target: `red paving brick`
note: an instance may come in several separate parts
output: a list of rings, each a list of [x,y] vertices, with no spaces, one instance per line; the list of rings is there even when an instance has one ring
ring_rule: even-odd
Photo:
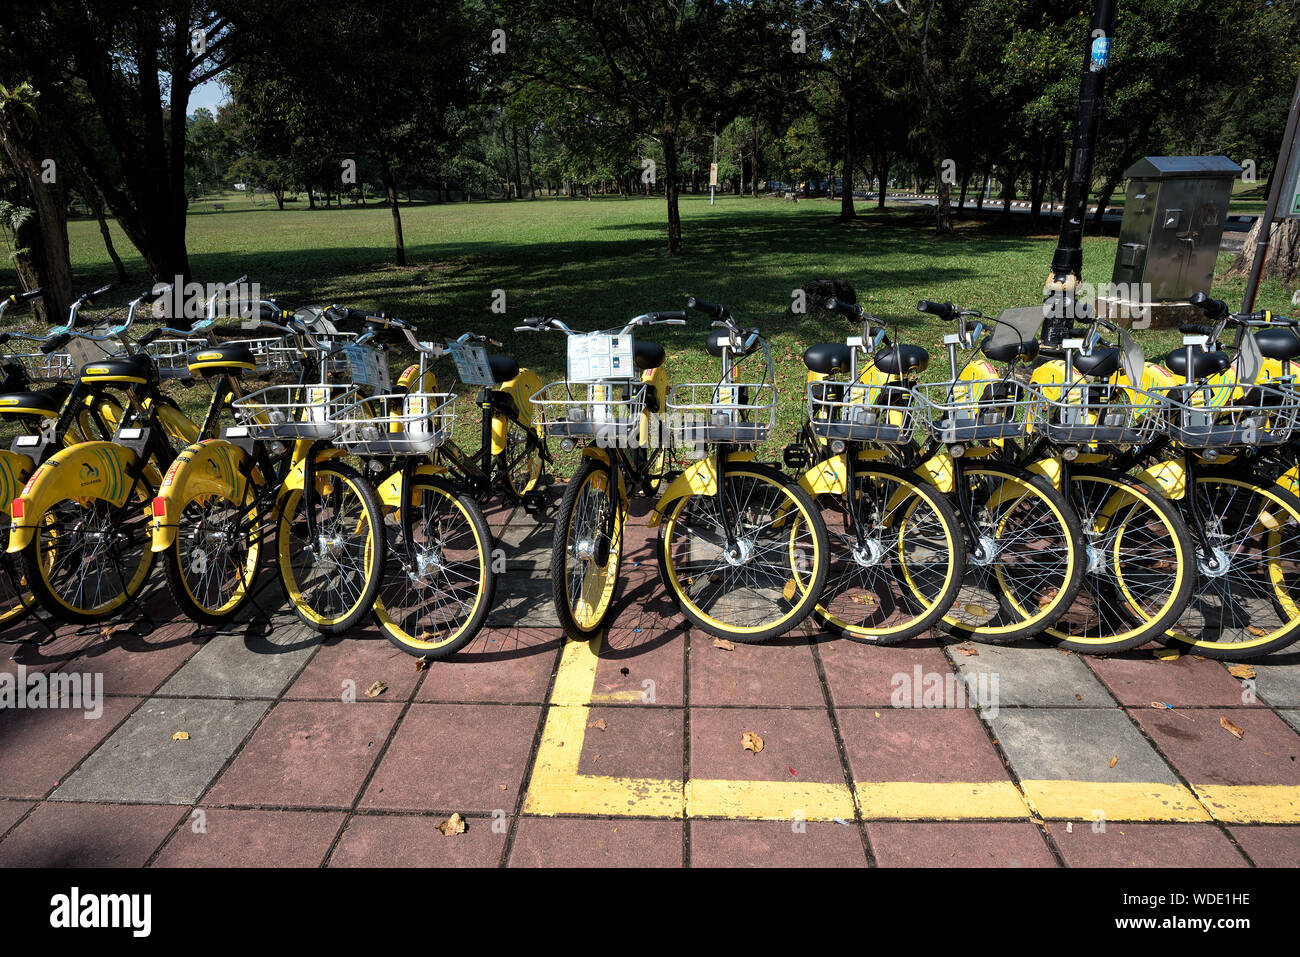
[[[369,785],[360,806],[367,808],[426,811],[437,810],[490,813],[499,809],[514,809],[540,716],[540,707],[527,705],[414,704],[404,718],[389,749]]]
[[[538,628],[513,629],[485,629],[471,642],[447,659],[430,662],[424,680],[415,697],[417,701],[488,701],[514,703],[544,703],[551,677],[555,670],[562,641],[560,629]]]
[[[1179,771],[1193,784],[1259,785],[1264,784],[1300,785],[1300,736],[1276,714],[1264,709],[1251,708],[1169,711],[1159,711],[1149,708],[1132,711],[1140,724]],[[1223,716],[1245,733],[1239,740],[1220,725]]]
[[[683,824],[678,821],[553,819],[527,817],[520,820],[508,863],[512,867],[613,867],[656,868],[681,867],[683,859]]]
[[[875,822],[867,824],[867,833],[876,862],[883,867],[938,867],[985,868],[1050,867],[1056,864],[1036,826],[1028,822]]]
[[[201,648],[204,640],[196,637],[196,629],[191,623],[183,622],[165,626],[144,637],[137,636],[125,629],[119,629],[112,637],[92,644],[79,657],[60,668],[61,673],[103,674],[103,688],[109,694],[146,696],[154,692],[178,669]]]
[[[351,807],[402,708],[394,703],[280,702],[270,712],[230,767],[220,776],[204,800],[206,804],[323,807]]]
[[[949,674],[952,669],[942,650],[930,639],[920,639],[892,646],[869,646],[847,639],[836,638],[819,643],[817,648],[835,706],[890,706],[895,690],[895,675],[910,675],[918,664],[924,673]]]
[[[18,821],[27,810],[33,806],[33,802],[23,801],[12,801],[0,800],[0,835],[4,834],[14,823]]]
[[[1182,705],[1233,707],[1243,707],[1243,689],[1240,681],[1231,677],[1221,663],[1186,655],[1171,659],[1155,659],[1149,652],[1133,651],[1128,656],[1111,658],[1086,658],[1087,663],[1120,702],[1133,707],[1149,707],[1152,701],[1164,702],[1176,708]]]
[[[0,843],[0,867],[142,867],[187,810],[183,807],[148,805],[111,805],[50,802],[39,806]]]
[[[0,711],[0,797],[18,797],[39,798],[45,796],[123,720],[140,703],[142,699],[105,697],[103,701],[103,712],[98,719],[86,719],[84,711],[66,708]]]
[[[32,638],[43,640],[49,635],[48,631],[29,619],[7,627],[3,637],[16,641],[0,643],[0,670],[16,675],[18,664],[23,665],[27,671],[47,671],[68,661],[101,639],[97,632],[84,635],[77,634],[77,629],[71,626],[60,626],[54,639],[39,645],[26,641],[14,640]]]
[[[288,699],[319,698],[341,700],[345,681],[352,681],[359,701],[401,701],[410,699],[421,677],[415,666],[416,659],[402,652],[371,628],[362,635],[330,639],[322,645],[284,696]],[[366,698],[362,692],[378,680],[389,687],[375,699]]]
[[[579,774],[626,777],[640,777],[664,780],[680,780],[683,773],[685,716],[683,710],[640,706],[591,708],[579,766]]]
[[[987,781],[1008,780],[1009,776],[975,711],[970,709],[839,709],[837,719],[855,781]]]
[[[640,632],[640,634],[611,632],[602,643],[593,689],[592,701],[629,701],[660,705],[681,705],[683,701],[686,639],[683,631]]]
[[[1295,868],[1300,862],[1300,825],[1261,825],[1257,826],[1235,826],[1230,829],[1232,836],[1256,864],[1261,867],[1276,867]]]
[[[690,772],[693,779],[805,781],[844,784],[844,775],[827,713],[821,709],[724,709],[692,708],[690,719]],[[763,751],[755,753],[742,749],[742,736],[746,731],[756,733],[764,742]]]
[[[257,810],[205,808],[199,818],[194,810],[156,859],[153,867],[316,867],[322,863],[346,816],[344,812]]]
[[[1053,838],[1067,865],[1073,867],[1247,867],[1246,862],[1218,828],[1208,824],[1170,824],[1106,823],[1104,833],[1092,831],[1092,822],[1074,822],[1072,832],[1066,832],[1064,822],[1055,822],[1051,825]]]
[[[715,646],[711,637],[693,630],[688,664],[690,679],[690,699],[692,706],[725,705],[802,706],[824,707],[825,700],[810,646],[802,639],[781,639],[775,642],[758,644],[736,644],[734,650],[728,651]]]
[[[802,822],[798,831],[790,821],[743,821],[693,820],[690,824],[691,867],[865,867],[867,863],[859,829],[854,823],[842,825],[834,822]]]
[[[447,819],[439,816],[387,815],[353,815],[327,864],[332,867],[486,867],[498,866],[505,842],[508,820],[477,817],[465,818],[466,831],[458,835],[444,835],[437,827]]]

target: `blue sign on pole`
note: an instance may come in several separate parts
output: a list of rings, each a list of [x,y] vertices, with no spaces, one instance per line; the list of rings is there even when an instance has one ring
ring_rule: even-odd
[[[1100,72],[1108,67],[1111,45],[1110,37],[1099,36],[1094,38],[1092,43],[1090,68],[1092,72]]]

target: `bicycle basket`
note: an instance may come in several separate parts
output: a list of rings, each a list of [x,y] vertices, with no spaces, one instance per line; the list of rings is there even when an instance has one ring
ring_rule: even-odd
[[[776,422],[776,393],[772,383],[713,383],[683,383],[670,390],[666,406],[670,415],[669,434],[673,443],[685,445],[708,444],[727,444],[748,445],[764,443]]]
[[[929,414],[920,416],[920,427],[933,437],[945,443],[979,444],[1021,437],[1030,430],[1032,410],[1043,400],[1014,379],[984,379],[937,383],[922,383],[913,387],[914,395],[929,409]]]
[[[332,439],[338,433],[338,425],[329,417],[358,400],[358,390],[351,384],[270,385],[231,402],[238,424],[247,428],[250,437],[260,441]]]
[[[911,442],[918,425],[911,387],[898,384],[887,385],[820,380],[808,383],[807,402],[810,429],[815,437],[828,441],[861,442],[901,445]]]
[[[169,338],[156,340],[148,344],[144,350],[154,361],[160,377],[166,379],[181,379],[194,377],[188,367],[192,346],[200,345],[184,339]]]
[[[601,446],[624,442],[638,430],[645,406],[648,386],[634,380],[610,379],[592,383],[560,382],[549,383],[531,397],[537,425],[545,435],[562,439],[595,439]]]
[[[73,364],[71,356],[64,350],[47,355],[38,351],[33,353],[19,353],[5,355],[4,361],[17,361],[23,366],[29,378],[34,381],[46,380],[57,381],[71,379],[77,371]]]
[[[426,454],[445,443],[451,437],[455,419],[455,393],[395,393],[368,397],[339,408],[331,417],[339,430],[333,444],[353,454],[365,457],[413,456]]]
[[[1166,427],[1170,436],[1176,443],[1189,448],[1218,448],[1242,446],[1280,445],[1290,439],[1300,414],[1300,395],[1290,388],[1270,385],[1234,384],[1177,386],[1159,390],[1166,402]]]
[[[1110,383],[1079,381],[1067,384],[1062,382],[1029,385],[1024,387],[1041,399],[1032,409],[1032,431],[1060,445],[1078,445],[1141,446],[1155,439],[1164,426],[1165,397],[1149,391]]]

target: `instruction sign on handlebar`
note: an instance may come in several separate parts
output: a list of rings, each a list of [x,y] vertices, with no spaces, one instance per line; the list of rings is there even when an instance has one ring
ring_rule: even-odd
[[[570,336],[568,340],[568,381],[589,382],[613,378],[631,378],[635,376],[633,358],[633,340],[630,335],[622,334],[613,335],[601,333]]]

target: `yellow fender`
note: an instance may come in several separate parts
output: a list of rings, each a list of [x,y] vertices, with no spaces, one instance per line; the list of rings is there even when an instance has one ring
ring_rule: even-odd
[[[289,491],[303,489],[305,484],[306,458],[311,442],[307,440],[297,440],[294,452],[294,465],[290,470],[279,492],[278,501]],[[317,452],[315,459],[317,463],[326,460],[343,458],[347,453],[341,448],[326,448]]]
[[[247,480],[241,472],[249,456],[242,448],[226,440],[210,439],[191,445],[181,452],[164,476],[153,503],[153,519],[150,527],[153,551],[162,552],[171,547],[176,538],[180,514],[186,505],[200,495],[214,494],[235,502],[243,501]]]
[[[136,454],[127,448],[110,442],[93,441],[83,443],[61,450],[36,470],[13,504],[13,515],[8,548],[11,553],[21,552],[31,543],[39,520],[51,505],[61,500],[95,496],[119,506],[125,503],[132,484],[125,471],[136,463]],[[153,465],[147,465],[144,474],[146,481],[156,489],[161,479]]]
[[[955,488],[955,473],[953,460],[945,447],[928,460],[922,463],[915,471],[918,476],[945,494],[951,494]]]
[[[20,495],[34,468],[34,461],[28,456],[0,449],[0,512],[11,514],[13,499]]]
[[[376,492],[381,504],[395,509],[399,508],[403,501],[402,488],[402,475],[400,471],[390,476],[376,487]],[[447,469],[443,466],[428,464],[420,464],[414,471],[415,475],[439,476],[447,473]]]
[[[199,435],[199,429],[190,418],[178,409],[166,403],[160,403],[155,411],[156,416],[166,432],[174,438],[187,444],[198,441]]]
[[[652,528],[658,527],[670,505],[678,499],[695,494],[704,495],[715,494],[717,490],[717,454],[711,454],[694,463],[673,481],[659,499],[649,517],[647,525]],[[748,462],[759,454],[755,451],[729,453],[727,462]],[[584,450],[584,455],[589,451],[605,456],[602,450]]]
[[[830,458],[815,462],[800,477],[798,485],[814,497],[822,494],[841,495],[845,493],[847,488],[847,470],[846,455],[842,453]]]
[[[543,384],[537,374],[527,369],[521,369],[517,376],[500,387],[500,390],[511,395],[517,410],[519,420],[526,429],[534,428],[534,418],[531,397],[541,390]],[[503,454],[506,450],[509,421],[503,416],[494,416],[492,427],[492,455]]]
[[[1181,460],[1174,459],[1158,463],[1136,473],[1134,477],[1145,484],[1161,493],[1164,497],[1175,500],[1182,499],[1186,493],[1186,470]]]
[[[1046,478],[1057,491],[1063,491],[1063,469],[1062,462],[1058,457],[1040,459],[1027,466],[1028,471]]]

